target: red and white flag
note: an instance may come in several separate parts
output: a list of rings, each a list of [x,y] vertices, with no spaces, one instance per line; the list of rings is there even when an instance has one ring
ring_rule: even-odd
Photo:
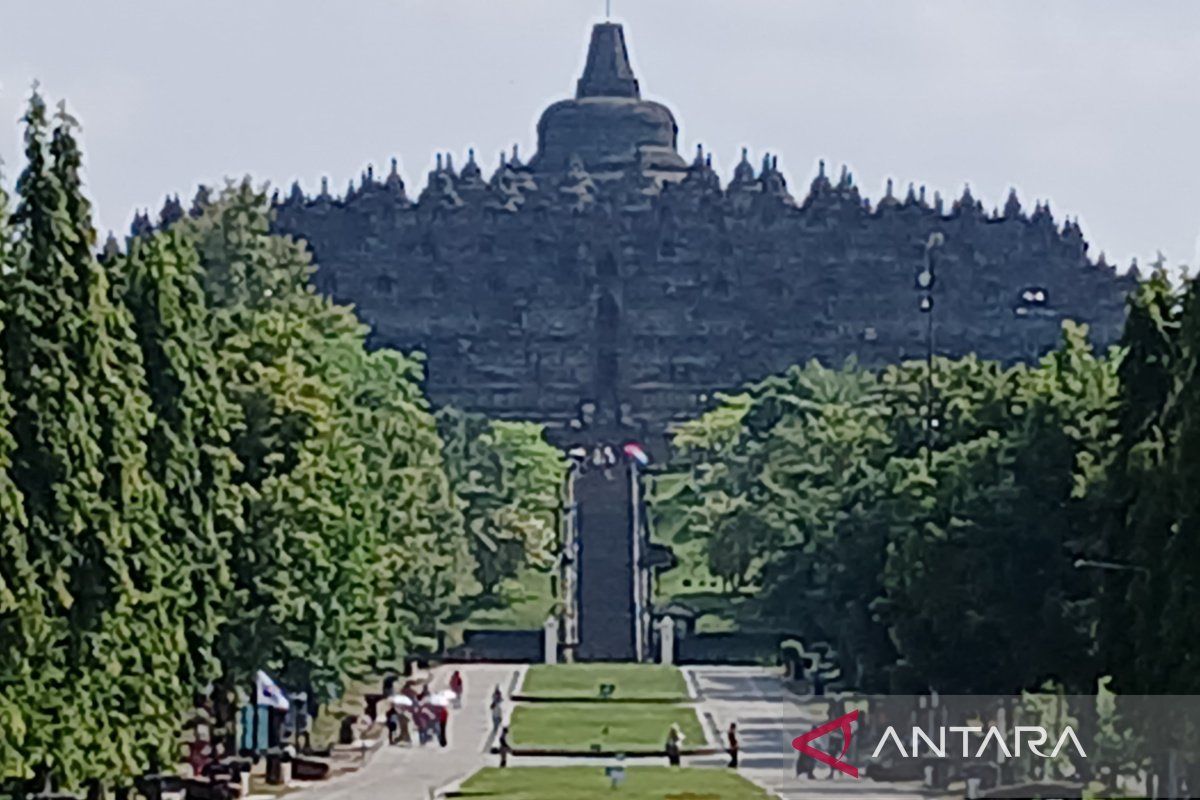
[[[635,443],[629,443],[624,446],[624,453],[629,457],[635,460],[639,465],[644,466],[649,465],[650,459],[648,455],[641,446]]]

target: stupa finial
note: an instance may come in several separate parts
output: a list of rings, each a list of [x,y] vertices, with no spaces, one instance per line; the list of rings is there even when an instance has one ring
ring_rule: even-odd
[[[630,64],[622,27],[618,24],[608,22],[596,25],[593,29],[584,72],[577,85],[576,99],[592,97],[620,97],[640,99],[640,89]]]

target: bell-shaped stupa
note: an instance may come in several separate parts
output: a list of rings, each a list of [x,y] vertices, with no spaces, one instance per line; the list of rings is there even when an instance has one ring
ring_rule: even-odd
[[[529,165],[534,172],[562,172],[576,155],[590,173],[622,172],[634,168],[647,172],[678,173],[680,178],[688,166],[676,149],[678,128],[672,112],[665,105],[641,99],[640,87],[631,67],[622,27],[618,24],[604,23],[593,27],[584,73],[577,83],[576,98],[553,103],[542,115],[538,125],[538,152]]]

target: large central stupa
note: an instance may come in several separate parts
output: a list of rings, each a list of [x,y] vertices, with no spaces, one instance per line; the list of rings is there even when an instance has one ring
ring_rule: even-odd
[[[562,172],[576,156],[588,171],[602,174],[622,171],[633,167],[676,174],[681,178],[688,165],[677,153],[677,127],[673,114],[665,105],[641,99],[639,84],[630,65],[622,27],[607,23],[594,27],[584,73],[578,82],[575,99],[556,102],[543,113],[538,124],[538,151],[529,168],[536,173]]]

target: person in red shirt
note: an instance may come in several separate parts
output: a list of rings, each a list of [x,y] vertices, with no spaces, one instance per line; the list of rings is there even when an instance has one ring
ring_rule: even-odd
[[[196,740],[188,742],[188,755],[187,760],[192,768],[194,777],[202,775],[205,767],[212,762],[211,754],[212,750],[208,741],[202,740]]]
[[[450,691],[454,693],[454,704],[455,708],[461,708],[462,698],[464,687],[464,681],[460,671],[455,670],[452,675],[449,682]]]

